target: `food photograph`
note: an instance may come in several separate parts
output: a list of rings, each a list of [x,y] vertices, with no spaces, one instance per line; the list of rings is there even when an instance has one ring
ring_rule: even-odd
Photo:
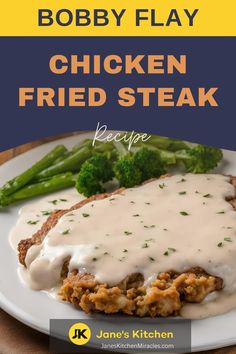
[[[1,307],[20,321],[41,332],[48,333],[50,318],[72,318],[81,319],[96,318],[100,322],[107,318],[115,327],[117,314],[121,314],[123,322],[131,317],[140,322],[146,319],[171,318],[192,320],[192,350],[197,350],[214,348],[227,340],[228,345],[235,343],[234,326],[236,311],[236,277],[235,268],[236,246],[236,219],[235,215],[236,201],[236,168],[234,162],[235,152],[156,135],[148,135],[145,142],[139,139],[129,145],[133,133],[115,132],[106,132],[120,138],[112,141],[94,141],[94,132],[78,133],[45,143],[20,154],[1,165],[0,214],[2,234],[0,252],[5,265],[1,269]],[[216,336],[216,331],[223,322],[224,330]],[[203,335],[208,330],[208,336]]]
[[[0,115],[1,119],[0,138],[0,354],[191,354],[236,354],[236,163],[235,114],[236,1],[192,0],[109,1],[105,0],[44,0],[32,1],[0,1]]]

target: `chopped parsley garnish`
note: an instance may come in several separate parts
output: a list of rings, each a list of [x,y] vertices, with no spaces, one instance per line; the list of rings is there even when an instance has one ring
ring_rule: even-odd
[[[126,253],[129,251],[126,249],[124,249],[123,252]]]
[[[154,239],[152,238],[144,240],[147,242],[154,241]]]
[[[203,197],[208,198],[212,197],[212,195],[208,193],[208,194],[203,195]]]
[[[135,202],[134,201],[130,201],[131,204],[135,204]]]
[[[155,261],[155,258],[149,256],[149,260],[153,262]]]
[[[224,214],[226,212],[224,211],[220,211],[215,214]]]
[[[108,252],[104,252],[104,255],[108,255],[109,253]]]
[[[231,237],[225,237],[224,240],[228,242],[232,242],[232,241]]]
[[[86,213],[85,213],[81,214],[84,216],[82,217],[89,217],[91,215]]]
[[[124,256],[118,260],[121,262],[123,262],[124,261],[126,257]]]
[[[153,228],[157,225],[153,225],[147,226],[149,225],[144,225],[144,228]]]
[[[165,231],[168,231],[168,229],[166,228],[162,229]]]
[[[65,199],[60,199],[61,202],[67,202],[69,200]]]
[[[183,216],[188,216],[189,214],[185,211],[180,211],[180,214]]]
[[[54,204],[52,205],[57,205],[58,201],[59,200],[54,199],[56,200],[49,201],[47,202]]]
[[[171,247],[168,247],[168,250],[163,253],[164,256],[167,256],[171,253],[176,252],[176,249]]]
[[[114,201],[116,199],[114,198],[110,198],[109,201]]]
[[[146,205],[150,205],[152,203],[148,202],[145,202]]]
[[[183,192],[179,192],[179,195],[186,195],[186,191],[181,191]]]
[[[185,181],[187,180],[183,178],[181,180],[176,183],[186,182]]]
[[[63,235],[65,235],[70,234],[71,230],[69,229],[67,229],[63,231],[62,234]]]
[[[53,212],[49,210],[44,210],[46,211],[41,211],[41,212],[43,216],[47,216],[51,214]]]
[[[148,248],[149,247],[148,243],[144,243],[142,246],[142,248]]]
[[[66,214],[66,216],[74,216],[74,213],[68,213],[70,214]]]
[[[94,257],[93,256],[92,261],[97,261],[97,259],[98,258]]]
[[[223,242],[221,242],[216,245],[219,247],[223,247]]]
[[[161,183],[163,184],[159,184],[159,188],[162,189],[167,186],[164,184],[166,183]]]
[[[127,235],[131,235],[133,233],[129,231],[124,231],[124,234]]]
[[[28,223],[27,224],[31,225],[35,225],[40,221],[38,220],[34,220],[36,221],[30,220],[26,222]]]
[[[139,217],[141,215],[137,214],[134,214],[133,217]]]

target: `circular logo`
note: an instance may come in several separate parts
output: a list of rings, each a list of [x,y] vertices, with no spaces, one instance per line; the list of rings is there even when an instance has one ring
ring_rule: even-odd
[[[87,324],[80,322],[74,324],[70,327],[68,335],[71,342],[76,345],[85,345],[90,340],[91,336],[91,331]]]

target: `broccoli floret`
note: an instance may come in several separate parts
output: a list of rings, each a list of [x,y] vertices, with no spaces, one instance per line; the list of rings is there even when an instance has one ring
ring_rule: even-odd
[[[116,162],[114,167],[115,175],[121,186],[129,188],[139,184],[142,182],[142,174],[137,165],[135,164],[133,156],[130,154],[126,154],[128,155],[123,156]]]
[[[166,173],[163,162],[160,155],[158,151],[152,150],[147,149],[149,148],[143,148],[138,151],[133,155],[135,165],[138,167],[141,172],[142,176],[142,181],[152,178],[156,177],[160,177],[162,174]]]
[[[100,154],[96,154],[88,159],[82,166],[77,179],[76,184],[76,188],[80,194],[81,193],[87,197],[95,194],[104,192],[104,188],[102,184],[112,179],[114,174],[112,167],[112,163],[108,160],[106,156]]]
[[[133,154],[130,153],[126,155],[121,157],[116,163],[114,168],[116,177],[120,183],[121,186],[126,187],[132,187],[141,183],[146,180],[151,178],[158,177],[166,172],[162,161],[160,155],[158,151],[150,150],[147,148],[142,148]]]
[[[176,156],[177,160],[183,162],[187,171],[187,172],[198,173],[205,173],[215,168],[222,158],[223,154],[220,149],[199,144],[191,149],[187,150],[181,150],[176,152]]]

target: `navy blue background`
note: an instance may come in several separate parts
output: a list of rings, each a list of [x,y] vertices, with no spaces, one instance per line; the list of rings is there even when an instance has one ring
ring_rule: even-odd
[[[0,151],[17,145],[40,138],[65,132],[83,130],[95,130],[98,121],[107,125],[111,129],[145,131],[231,149],[236,150],[235,117],[235,105],[236,99],[235,80],[236,46],[235,37],[195,37],[176,38],[136,37],[117,38],[105,37],[101,38],[87,37],[78,38],[74,37],[1,37],[0,42],[0,115],[1,119],[0,138]],[[48,65],[50,57],[56,54],[68,55],[73,54],[98,54],[102,55],[115,54],[162,54],[187,55],[187,75],[140,75],[136,74],[128,75],[121,74],[115,75],[73,75],[69,74],[61,75],[56,75],[50,72]],[[118,89],[124,86],[137,87],[189,87],[193,89],[199,87],[219,87],[216,97],[220,107],[191,108],[187,107],[177,108],[157,107],[153,104],[150,108],[142,108],[139,101],[134,107],[125,108],[118,105],[117,100]],[[86,108],[78,107],[47,107],[39,108],[34,104],[29,104],[25,107],[18,107],[18,87],[90,87],[88,86],[103,87],[107,92],[108,96],[107,103],[101,107]]]

